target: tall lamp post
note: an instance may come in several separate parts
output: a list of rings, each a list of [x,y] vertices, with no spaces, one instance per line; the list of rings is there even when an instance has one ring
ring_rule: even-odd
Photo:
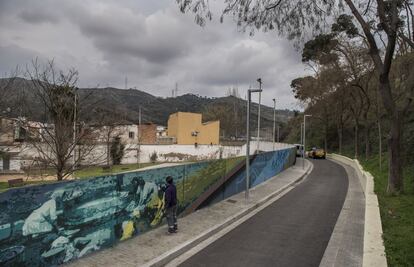
[[[139,116],[137,137],[137,158],[138,168],[140,168],[140,154],[141,136],[142,127],[141,122],[141,106],[139,106]]]
[[[251,97],[251,93],[261,92],[263,90],[259,89],[249,89],[248,92],[247,112],[246,133],[246,183],[245,198],[247,202],[249,198],[250,177],[250,115]]]
[[[280,127],[278,124],[277,129],[277,141],[279,144],[280,140]]]
[[[273,120],[273,134],[272,138],[273,146],[273,152],[275,149],[275,121],[276,115],[275,117],[276,113],[276,100],[275,98],[273,99],[274,105]]]
[[[304,148],[303,155],[303,162],[302,164],[304,170],[304,162],[306,150],[306,117],[310,117],[313,115],[304,115],[303,130],[303,147],[304,145],[303,150]]]
[[[259,95],[259,99],[258,112],[258,116],[257,137],[257,151],[261,150],[260,149],[260,130],[261,112],[261,101],[262,83],[262,79],[260,78],[258,78],[257,81],[259,84],[259,91],[258,89]]]
[[[76,132],[77,114],[77,96],[78,88],[75,87],[74,92],[74,102],[73,127],[73,164],[72,168],[73,172],[75,171],[76,167]]]

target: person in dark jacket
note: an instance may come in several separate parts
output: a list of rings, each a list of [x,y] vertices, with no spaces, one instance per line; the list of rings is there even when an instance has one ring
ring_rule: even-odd
[[[177,197],[176,188],[173,182],[173,178],[171,176],[167,176],[169,177],[166,177],[167,187],[165,191],[165,202],[166,212],[168,227],[168,232],[171,233],[176,233],[178,229],[177,224]]]

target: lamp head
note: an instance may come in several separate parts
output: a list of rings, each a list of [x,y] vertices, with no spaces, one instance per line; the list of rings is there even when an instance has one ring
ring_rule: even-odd
[[[262,79],[260,78],[258,78],[257,81],[258,83],[262,83]]]

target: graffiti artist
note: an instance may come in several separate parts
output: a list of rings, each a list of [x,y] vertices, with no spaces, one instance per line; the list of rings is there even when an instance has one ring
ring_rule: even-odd
[[[165,193],[165,203],[167,219],[168,227],[168,232],[171,233],[176,233],[178,229],[177,224],[177,197],[176,188],[173,182],[173,178],[171,176],[167,176],[169,177],[166,177],[167,187]]]

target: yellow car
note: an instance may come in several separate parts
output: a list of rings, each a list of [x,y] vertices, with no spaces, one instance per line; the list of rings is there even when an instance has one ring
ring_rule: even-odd
[[[308,157],[313,158],[318,158],[325,159],[326,157],[326,153],[324,149],[318,148],[313,148],[310,152],[309,150]]]

